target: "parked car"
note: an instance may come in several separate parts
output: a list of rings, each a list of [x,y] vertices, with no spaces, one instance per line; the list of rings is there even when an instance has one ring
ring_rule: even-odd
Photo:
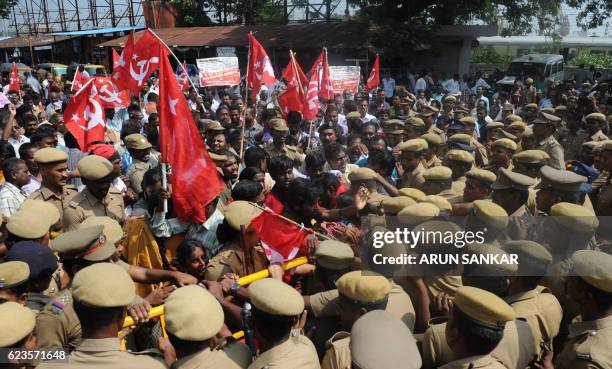
[[[561,83],[564,79],[564,59],[562,55],[552,54],[528,54],[515,59],[511,62],[504,76],[501,80],[497,81],[497,85],[501,85],[506,90],[510,90],[514,84],[515,80],[522,77],[526,78],[531,77],[535,79],[542,74],[548,79],[552,79],[557,83]]]

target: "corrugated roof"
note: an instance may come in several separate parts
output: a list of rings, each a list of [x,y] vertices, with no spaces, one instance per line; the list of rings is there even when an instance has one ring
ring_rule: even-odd
[[[117,27],[105,28],[85,30],[78,31],[62,32],[57,32],[49,34],[55,36],[77,36],[90,35],[110,33],[130,31],[131,29],[138,30],[146,28],[142,26],[119,26]]]
[[[507,37],[497,36],[493,37],[479,37],[478,40],[481,45],[527,45],[531,46],[546,45],[553,45],[553,38],[542,36],[511,36]],[[612,37],[594,37],[572,36],[565,36],[560,41],[560,45],[563,47],[576,47],[580,46],[599,47],[608,47],[612,46]]]
[[[248,32],[252,31],[264,47],[293,48],[320,48],[324,46],[336,48],[359,48],[368,46],[368,25],[364,23],[352,22],[336,22],[334,23],[296,24],[286,25],[244,26],[224,26],[154,29],[155,33],[170,46],[189,47],[196,47],[209,46],[214,47],[221,46],[248,47]],[[125,36],[99,44],[100,47],[119,47],[124,45],[128,37]],[[136,32],[137,40],[143,32]]]
[[[30,41],[28,41],[28,37],[24,36],[9,38],[4,40],[0,40],[0,49],[6,48],[27,47],[31,44],[33,46],[39,46],[50,45],[62,41],[73,38],[73,36],[63,36],[41,35],[35,36],[30,36]]]

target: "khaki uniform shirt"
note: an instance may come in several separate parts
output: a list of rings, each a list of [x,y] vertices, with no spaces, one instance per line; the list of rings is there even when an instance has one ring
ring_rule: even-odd
[[[595,134],[591,135],[588,139],[588,141],[593,141],[598,142],[605,141],[609,140],[608,136],[607,136],[600,130],[598,130]]]
[[[401,179],[401,184],[399,188],[415,188],[420,189],[421,185],[425,182],[423,175],[425,168],[422,163],[419,163],[417,167],[413,171],[404,173]]]
[[[92,339],[84,339],[82,343],[70,354],[68,363],[43,363],[36,368],[57,368],[82,369],[98,368],[147,369],[166,369],[167,367],[163,361],[144,354],[136,354],[121,350],[120,339],[114,338]]]
[[[409,295],[405,292],[403,288],[390,280],[391,285],[391,289],[388,296],[388,302],[385,311],[398,318],[403,321],[410,330],[413,331],[415,322],[415,311]],[[334,289],[318,293],[310,296],[310,304],[314,317],[319,318],[336,316],[340,313],[337,301],[339,297],[338,290]]]
[[[476,148],[475,160],[475,164],[480,167],[487,165],[489,163],[488,154],[485,146],[480,143],[476,138],[472,137],[470,142],[470,146]]]
[[[285,145],[281,150],[277,150],[274,146],[272,142],[263,145],[263,149],[269,154],[270,158],[279,156],[284,155],[295,162],[298,167],[304,160],[305,155],[299,152],[297,148],[293,146]]]
[[[246,369],[251,362],[251,354],[249,348],[243,344],[235,342],[225,347],[224,349],[211,351],[209,348],[194,354],[182,358],[178,360],[172,365],[171,369],[216,369],[220,368],[227,369]]]
[[[551,167],[561,170],[566,169],[564,168],[565,162],[563,148],[555,138],[551,134],[551,136],[544,140],[538,143],[534,149],[543,151],[547,153],[550,157],[548,162]]]
[[[37,316],[43,308],[52,300],[52,297],[43,293],[28,292],[27,296],[26,307],[30,308]]]
[[[40,186],[42,187],[35,191],[29,196],[30,199],[39,200],[51,203],[53,205],[58,209],[60,215],[60,219],[58,223],[51,228],[57,230],[61,229],[63,224],[63,210],[70,202],[74,196],[78,194],[77,188],[71,185],[65,185],[61,196],[58,196],[45,186]]]
[[[508,322],[505,326],[502,339],[496,348],[491,352],[490,357],[494,358],[495,363],[499,362],[503,364],[500,368],[526,368],[535,355],[535,346],[529,325],[523,320],[518,319],[512,322]],[[440,367],[449,368],[464,368],[464,366],[446,366],[452,364],[452,351],[446,340],[445,333],[446,323],[432,325],[428,327],[423,336],[422,349],[423,369],[427,369]],[[499,366],[478,366],[475,364],[474,368],[496,368]]]
[[[531,328],[535,341],[535,345],[536,352],[538,356],[543,348],[552,350],[552,339],[558,335],[563,313],[560,303],[552,293],[541,293],[536,289],[525,292],[512,295],[504,298],[506,302],[512,306],[518,317],[525,318]]]
[[[71,289],[63,289],[59,295],[44,307],[38,315],[36,321],[37,348],[67,348],[71,350],[77,347],[81,340],[81,328],[79,320],[74,310]]]
[[[441,142],[443,143],[447,141],[446,133],[445,132],[434,125],[431,125],[427,133],[434,133],[441,137]]]
[[[569,340],[556,359],[555,364],[555,369],[578,369],[587,368],[591,369],[612,368],[612,315],[604,318],[591,321],[580,322],[574,323],[569,326]]]
[[[461,195],[462,197],[466,184],[467,176],[462,176],[453,181],[451,189],[456,193]]]
[[[241,277],[267,268],[268,264],[268,260],[261,246],[257,246],[251,249],[250,257],[252,264],[247,267],[243,249],[238,242],[230,242],[222,247],[218,253],[210,260],[206,268],[204,279],[211,281],[218,281],[227,273],[234,273]]]
[[[321,369],[351,369],[352,359],[351,360],[350,341],[350,333],[342,331],[335,334],[326,342],[327,350],[321,363]]]
[[[151,163],[134,159],[132,163],[127,170],[127,174],[130,181],[130,185],[133,190],[137,193],[143,192],[142,186],[142,182],[145,172],[151,168]]]
[[[287,369],[291,368],[310,369],[320,369],[319,359],[315,348],[312,342],[306,336],[300,335],[295,337],[291,336],[285,342],[262,353],[247,369]]]
[[[559,135],[559,143],[563,146],[564,150],[564,157],[566,161],[572,160],[576,160],[580,151],[582,144],[586,141],[588,137],[587,133],[581,130],[575,131],[575,132],[565,129]]]
[[[121,224],[125,221],[125,212],[123,198],[122,194],[118,189],[111,187],[108,192],[105,198],[101,201],[94,197],[86,188],[77,194],[64,209],[63,213],[64,217],[63,222],[65,231],[70,231],[75,229],[87,218],[95,216],[107,216],[113,218]]]
[[[608,178],[607,182],[601,187],[599,192],[595,206],[596,214],[598,216],[608,216],[612,215],[612,178]]]
[[[496,361],[489,355],[485,355],[483,356],[474,356],[454,361],[440,367],[438,368],[442,369],[501,369],[505,369],[507,367]]]
[[[427,169],[438,166],[442,166],[443,165],[442,160],[437,157],[438,156],[434,154],[434,156],[429,160],[424,160],[423,163],[424,168]]]
[[[368,198],[367,202],[373,206],[376,207],[380,207],[383,200],[390,198],[391,197],[382,194],[378,192],[372,192]]]

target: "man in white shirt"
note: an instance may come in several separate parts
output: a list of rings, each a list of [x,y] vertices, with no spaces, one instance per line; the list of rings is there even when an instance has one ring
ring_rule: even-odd
[[[426,73],[418,78],[415,84],[415,91],[413,92],[417,93],[422,90],[422,91],[426,91],[427,87],[427,83],[425,77],[426,79]]]
[[[38,80],[29,72],[25,72],[26,82],[32,89],[36,94],[40,95],[41,91],[41,86]]]
[[[25,132],[24,128],[19,125],[15,122],[12,127],[12,131],[8,141],[13,147],[18,158],[19,156],[19,148],[23,143],[30,142],[29,138],[25,136]]]
[[[459,86],[459,75],[454,73],[453,77],[448,79],[442,83],[443,88],[451,95],[455,95],[460,91]]]
[[[365,123],[376,119],[377,118],[370,114],[368,114],[368,107],[369,105],[367,100],[365,99],[360,99],[358,103],[358,112],[360,113],[361,117],[362,123]]]
[[[4,184],[0,188],[0,215],[8,217],[14,215],[25,200],[27,195],[20,189],[30,181],[28,168],[25,163],[25,161],[17,158],[9,158],[2,164],[2,170],[4,174],[5,180]]]
[[[387,71],[386,73],[385,71],[385,76],[382,81],[383,85],[387,98],[391,98],[394,94],[394,90],[396,86],[396,82],[395,81],[391,76],[389,71]]]

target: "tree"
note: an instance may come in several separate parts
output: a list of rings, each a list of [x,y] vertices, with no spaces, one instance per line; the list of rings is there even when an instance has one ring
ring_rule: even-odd
[[[566,0],[565,3],[571,7],[581,9],[577,16],[577,24],[584,29],[590,29],[598,27],[604,24],[605,21],[609,19],[610,12],[612,12],[612,1],[608,0]]]
[[[11,11],[13,7],[17,4],[17,0],[0,0],[0,17],[5,19],[9,17],[11,15]]]

